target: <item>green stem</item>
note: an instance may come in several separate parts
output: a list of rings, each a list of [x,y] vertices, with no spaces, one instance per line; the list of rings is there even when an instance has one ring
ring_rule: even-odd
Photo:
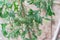
[[[20,0],[20,2],[22,9],[22,17],[25,17],[25,11],[24,6],[22,1]]]
[[[27,24],[28,35],[30,40],[32,40],[32,38],[29,26]]]

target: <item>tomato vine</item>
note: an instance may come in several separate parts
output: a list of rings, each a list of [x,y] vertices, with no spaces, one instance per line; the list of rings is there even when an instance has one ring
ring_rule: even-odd
[[[4,0],[4,1],[2,1],[0,0],[0,17],[4,19],[7,20],[8,23],[3,23],[1,25],[2,26],[2,32],[5,37],[7,37],[7,38],[18,38],[19,34],[23,40],[37,40],[38,37],[38,35],[41,35],[42,31],[39,29],[39,25],[42,25],[43,24],[43,19],[45,19],[45,20],[49,20],[49,18],[47,18],[49,16],[52,16],[55,15],[52,8],[52,4],[53,3],[52,0],[48,0],[46,1],[46,0],[12,0],[12,2],[9,2],[9,0]],[[38,10],[29,9],[29,10],[27,10],[27,8],[24,6],[24,3],[25,1],[30,5],[32,4],[35,5],[38,8]],[[40,15],[41,14],[41,9],[45,10],[46,11],[46,15],[44,16],[43,17]],[[8,31],[6,29],[8,25],[10,25],[9,28],[10,31]],[[27,33],[28,35],[26,35]],[[25,37],[28,36],[28,37]],[[3,10],[5,10],[3,11]],[[28,11],[26,12],[26,11]],[[47,16],[47,17],[46,17]]]

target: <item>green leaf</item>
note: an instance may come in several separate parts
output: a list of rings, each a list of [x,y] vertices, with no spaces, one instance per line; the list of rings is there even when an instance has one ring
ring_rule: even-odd
[[[15,19],[14,21],[15,25],[20,26],[21,26],[21,23],[19,19]]]
[[[6,5],[8,8],[12,8],[12,4],[11,3],[7,3]]]
[[[14,18],[15,16],[15,15],[14,11],[11,10],[9,14],[10,17]]]
[[[8,0],[4,0],[4,4],[7,4],[8,2]]]
[[[39,37],[42,33],[42,30],[38,30],[38,35]]]
[[[33,23],[34,17],[34,15],[28,15],[27,18],[27,24],[29,24],[29,25]]]
[[[47,12],[46,15],[53,16],[51,15],[55,15],[55,14],[52,9],[51,6],[50,2],[47,6],[47,10],[46,8]]]
[[[23,37],[21,38],[24,38],[26,34],[26,31],[23,31],[21,36]]]
[[[19,18],[19,19],[21,23],[27,23],[27,19],[26,19],[22,17]]]
[[[21,3],[25,1],[26,0],[20,0]]]
[[[4,28],[8,25],[6,24],[1,24],[2,28],[6,29]]]
[[[1,6],[0,11],[0,18],[2,15],[2,10],[3,8]]]
[[[34,0],[28,0],[29,5],[30,4],[33,4],[34,2]]]
[[[36,5],[39,9],[40,7],[40,0],[38,0],[33,3]]]
[[[27,18],[28,24],[32,24],[32,23],[34,19],[34,12],[31,8],[28,13]]]
[[[10,37],[13,38],[17,38],[20,34],[19,29],[17,29],[15,30],[10,33]]]
[[[47,2],[46,1],[42,1],[42,3],[41,8],[45,10],[47,9]]]
[[[34,32],[32,35],[32,40],[37,40],[37,37]]]
[[[3,15],[2,13],[2,18],[7,18],[9,14],[8,13],[6,10]]]
[[[3,5],[3,1],[0,0],[0,6],[2,6]]]
[[[35,16],[34,20],[38,23],[42,24],[42,17],[41,17],[39,12],[37,12],[39,11],[35,12],[34,16]]]
[[[28,13],[30,14],[28,15],[33,15],[33,11],[34,12],[31,8]]]
[[[14,10],[17,11],[18,10],[18,6],[17,2],[14,2]]]
[[[22,39],[25,40],[29,40],[31,39],[25,38]]]
[[[15,30],[14,35],[14,37],[18,37],[20,34],[19,30]]]
[[[7,36],[6,28],[7,24],[1,24],[2,28],[2,32],[5,37]]]
[[[47,14],[48,15],[50,16],[55,15],[53,11],[52,10],[48,8],[47,11],[48,11]]]

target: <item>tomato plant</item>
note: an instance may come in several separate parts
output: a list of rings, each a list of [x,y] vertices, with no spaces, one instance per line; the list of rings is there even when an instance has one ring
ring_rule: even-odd
[[[45,20],[49,20],[49,18],[46,18],[46,16],[48,17],[48,16],[52,16],[55,15],[52,9],[52,3],[54,2],[52,0],[47,0],[47,1],[46,0],[12,0],[10,3],[9,0],[4,0],[4,1],[0,0],[0,17],[8,21],[7,22],[6,23],[3,23],[1,25],[2,26],[2,32],[5,37],[7,37],[7,38],[18,38],[19,34],[23,40],[37,40],[38,35],[41,35],[42,31],[39,29],[39,25],[42,25],[43,24],[43,19],[45,19]],[[24,6],[24,4],[23,4],[26,1],[30,6],[32,4],[35,5],[37,8],[40,8],[38,10],[34,10],[30,8],[29,10],[27,11],[27,8]],[[42,17],[40,14],[41,14],[41,9],[42,9],[46,11],[46,15]],[[11,25],[9,26],[10,29],[9,29],[10,31],[7,31],[6,29],[8,25]],[[28,36],[27,38],[26,36]],[[25,35],[28,34],[28,35]],[[3,11],[3,10],[5,10]],[[9,22],[7,23],[7,22]],[[27,12],[26,11],[27,11]]]

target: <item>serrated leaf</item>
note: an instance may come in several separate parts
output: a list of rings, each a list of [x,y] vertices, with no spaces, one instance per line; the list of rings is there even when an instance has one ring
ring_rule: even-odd
[[[42,17],[41,17],[39,12],[37,12],[33,15],[35,16],[34,20],[38,23],[42,24]]]
[[[5,11],[4,14],[3,13],[1,17],[3,18],[7,18],[9,14],[7,13],[9,12]]]
[[[8,24],[1,24],[2,28],[5,28],[7,25]]]
[[[17,30],[12,31],[9,36],[9,37],[13,38],[17,38],[20,34],[19,29],[15,29]]]
[[[46,15],[53,16],[51,15],[55,15],[55,14],[52,9],[51,7],[51,3],[48,3],[47,6],[47,10],[46,8],[47,12]]]
[[[38,35],[39,37],[42,33],[42,30],[38,30]]]
[[[21,26],[21,23],[19,19],[15,19],[14,21],[15,25],[20,26]]]
[[[25,40],[29,40],[31,39],[25,38],[22,39]]]
[[[25,1],[26,0],[20,0],[21,3]]]
[[[4,0],[4,4],[7,4],[8,2],[8,0]]]
[[[23,31],[21,36],[24,38],[26,34],[26,31]]]
[[[0,6],[2,6],[3,5],[3,1],[1,0],[0,2]]]
[[[37,35],[36,37],[35,33],[32,33],[32,39],[35,40],[37,39]]]
[[[11,3],[7,3],[6,5],[8,8],[12,8],[12,4]]]
[[[30,14],[28,15],[33,15],[33,11],[34,12],[31,8],[28,13]]]
[[[33,3],[37,6],[36,7],[40,8],[40,1],[37,1]]]
[[[34,2],[34,0],[28,0],[29,5],[30,4],[33,4]]]
[[[48,15],[50,16],[55,15],[53,11],[49,8],[46,10],[48,11],[47,14]]]
[[[1,24],[2,28],[2,32],[5,37],[6,37],[7,34],[6,29],[7,24]]]
[[[15,15],[14,11],[11,10],[9,14],[10,17],[14,18],[15,16]]]
[[[3,8],[1,6],[0,11],[0,18],[2,15],[2,10]]]
[[[17,11],[18,10],[18,6],[17,2],[14,2],[14,10]]]

